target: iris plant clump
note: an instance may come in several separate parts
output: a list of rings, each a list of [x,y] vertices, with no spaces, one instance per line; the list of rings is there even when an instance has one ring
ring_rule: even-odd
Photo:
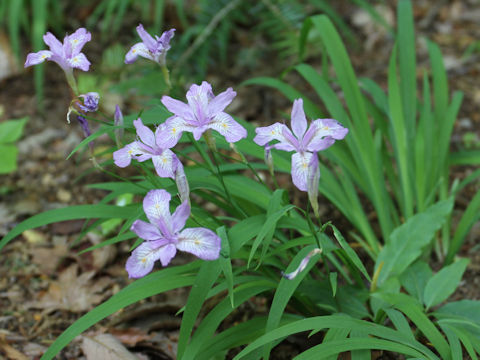
[[[463,313],[456,308],[455,319],[441,323],[441,310],[436,327],[430,324],[425,311],[439,304],[452,293],[449,289],[440,294],[437,290],[444,277],[450,281],[459,270],[465,270],[466,262],[456,262],[434,276],[428,264],[420,260],[422,247],[426,247],[451,210],[452,202],[447,199],[412,217],[394,231],[383,248],[366,251],[377,256],[373,276],[369,274],[359,257],[335,226],[329,222],[322,224],[319,213],[318,196],[321,180],[319,154],[350,134],[355,145],[359,138],[355,126],[341,117],[342,123],[330,118],[307,121],[302,97],[293,100],[290,127],[280,122],[254,129],[250,124],[235,119],[226,109],[238,95],[231,87],[215,95],[211,83],[192,84],[185,93],[186,102],[169,96],[171,85],[166,60],[175,28],[152,37],[141,24],[135,28],[142,41],[132,46],[123,59],[128,65],[143,57],[159,65],[168,88],[160,101],[165,109],[151,117],[136,115],[131,124],[117,105],[111,122],[103,124],[102,130],[110,135],[117,145],[112,152],[113,164],[119,168],[134,167],[134,176],[128,179],[104,168],[112,165],[110,160],[96,167],[123,181],[99,184],[99,188],[111,191],[109,200],[93,206],[95,212],[84,217],[124,221],[113,241],[137,238],[125,267],[129,277],[137,280],[77,322],[53,344],[44,357],[50,359],[77,334],[119,309],[147,297],[179,287],[192,286],[189,298],[183,310],[177,354],[179,359],[210,359],[236,346],[249,344],[235,359],[262,348],[264,359],[268,356],[273,343],[297,332],[328,330],[322,344],[306,351],[305,359],[354,349],[361,358],[365,349],[386,349],[417,358],[439,359],[434,353],[411,333],[410,326],[415,323],[442,358],[449,359],[448,344],[436,328],[442,328],[450,342],[459,341],[463,333],[449,328]],[[47,60],[56,62],[65,73],[73,94],[67,117],[75,113],[90,146],[93,137],[87,119],[89,114],[97,112],[100,96],[95,90],[79,95],[73,69],[89,71],[90,63],[81,51],[92,35],[83,27],[64,38],[63,44],[48,32],[43,38],[50,49],[28,54],[25,67],[42,63]],[[215,336],[218,326],[239,305],[263,293],[270,294],[271,306],[267,317],[252,318]],[[334,199],[346,194],[354,206],[361,206],[353,188],[348,188],[348,177],[339,180],[331,194]],[[350,157],[357,159],[369,153],[349,151],[344,148],[331,148],[326,155],[345,160],[349,171],[355,170]],[[156,264],[167,267],[179,251],[189,253],[201,260],[154,271]],[[305,206],[289,204],[288,191],[295,188],[309,196]],[[219,301],[202,321],[197,321],[203,303],[208,299],[217,299],[225,293],[229,295]],[[281,190],[274,177],[279,169],[290,174],[293,185]],[[126,193],[132,199],[143,197],[143,204],[130,202],[125,206],[107,205]],[[0,242],[0,246],[31,225],[27,222],[21,224]],[[63,219],[73,219],[78,213],[67,208],[55,213]],[[332,185],[331,166],[323,168],[323,182]],[[332,35],[325,43],[336,37],[328,24],[319,33]],[[261,154],[263,146],[265,164],[248,160]],[[288,304],[297,304],[294,315],[285,310]],[[324,266],[311,271],[315,263],[312,259],[320,259]],[[330,101],[339,101],[323,85]],[[418,299],[400,291],[401,285]],[[215,205],[213,209],[204,206],[205,200]],[[361,128],[369,136],[370,125]],[[352,234],[360,243],[366,244],[357,234]],[[417,285],[421,282],[426,283],[424,292]],[[272,179],[258,173],[266,170]],[[333,236],[327,235],[326,229],[332,229]],[[134,138],[125,142],[129,132]],[[408,273],[409,264],[415,269]]]

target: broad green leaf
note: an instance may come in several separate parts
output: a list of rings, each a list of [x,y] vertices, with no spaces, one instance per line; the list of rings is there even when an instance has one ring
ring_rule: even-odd
[[[372,296],[381,298],[385,302],[389,303],[405,314],[408,319],[415,324],[418,328],[432,344],[444,360],[450,360],[450,353],[448,344],[441,333],[438,330],[432,321],[426,316],[420,303],[414,298],[402,293],[374,293]]]
[[[469,319],[474,322],[480,325],[480,300],[459,300],[461,301],[450,302],[436,310],[435,315],[438,317],[448,316],[452,315]]]
[[[26,230],[35,228],[56,222],[78,219],[105,218],[116,218],[127,219],[135,214],[140,205],[124,207],[109,205],[96,204],[98,205],[80,205],[50,210],[31,217],[23,221],[10,231],[0,242],[0,249],[2,249],[7,243]]]
[[[17,120],[9,120],[0,122],[0,144],[4,144],[16,142],[21,136],[23,132],[24,127],[29,117],[25,117]]]
[[[77,336],[92,326],[108,316],[125,307],[138,301],[169,290],[192,285],[195,280],[195,276],[189,275],[198,268],[201,262],[197,261],[183,266],[169,268],[152,273],[143,278],[136,280],[106,301],[78,319],[63,332],[46,351],[41,359],[46,360],[52,359],[67,345]]]
[[[0,174],[7,174],[12,172],[17,169],[17,160],[18,150],[16,145],[12,144],[0,144],[0,152],[2,155],[2,159],[0,162]]]
[[[388,242],[379,254],[375,266],[375,271],[382,262],[383,264],[378,280],[380,286],[389,276],[397,276],[403,273],[406,268],[421,255],[423,248],[429,244],[433,237],[436,231],[440,228],[451,211],[453,206],[453,197],[430,206],[425,212],[414,215],[403,224],[394,230],[390,236]]]
[[[428,281],[429,281],[433,274],[428,264],[423,261],[419,260],[410,266],[401,274],[400,279],[402,285],[407,291],[411,295],[417,298],[420,302],[424,302],[423,296],[425,287]]]
[[[463,259],[443,268],[430,279],[425,286],[424,295],[424,301],[427,309],[440,303],[448,298],[457,288],[469,262],[468,259]]]

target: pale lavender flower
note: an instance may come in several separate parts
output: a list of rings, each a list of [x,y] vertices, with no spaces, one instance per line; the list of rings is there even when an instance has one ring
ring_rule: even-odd
[[[56,62],[66,73],[71,73],[73,68],[78,68],[84,71],[88,71],[90,64],[85,55],[81,51],[86,42],[91,41],[91,35],[85,28],[80,28],[70,35],[65,36],[63,44],[51,33],[47,32],[43,37],[45,43],[49,46],[50,50],[42,50],[36,53],[32,53],[28,54],[24,67],[26,67],[42,63],[47,60]]]
[[[180,198],[182,202],[186,201],[190,201],[189,198],[190,191],[189,184],[184,171],[183,165],[179,162],[177,168],[175,172],[175,180]]]
[[[322,252],[322,250],[318,248],[316,248],[311,251],[305,257],[300,263],[298,267],[293,272],[287,273],[282,273],[283,277],[284,277],[290,280],[294,279],[297,275],[305,269],[308,264],[308,263],[313,256]]]
[[[186,95],[188,105],[182,102],[167,96],[163,96],[161,101],[169,111],[175,114],[165,122],[167,141],[172,147],[177,143],[181,136],[183,131],[192,132],[195,140],[199,140],[204,132],[210,129],[215,130],[225,137],[226,141],[231,143],[236,142],[247,136],[247,131],[229,115],[223,111],[231,102],[236,95],[232,88],[230,88],[216,96],[213,94],[211,85],[204,80],[201,85],[192,85]]]
[[[175,174],[179,161],[176,155],[168,148],[172,147],[166,142],[167,138],[163,126],[157,127],[155,133],[142,123],[140,118],[133,122],[137,132],[138,139],[113,153],[114,163],[118,166],[123,168],[129,165],[132,159],[142,162],[151,159],[159,177],[169,177],[175,180]]]
[[[88,92],[88,93],[77,96],[82,99],[84,104],[78,103],[79,108],[85,113],[92,112],[96,112],[98,109],[99,101],[100,97],[98,93],[96,92]]]
[[[124,122],[123,115],[119,106],[120,105],[116,105],[114,115],[114,126],[123,126]],[[123,128],[119,128],[114,131],[116,143],[119,148],[121,145],[124,134],[124,130]]]
[[[304,112],[302,99],[298,99],[294,101],[291,117],[291,125],[293,132],[284,124],[278,123],[265,127],[256,128],[256,137],[252,140],[259,145],[263,146],[274,140],[280,141],[271,147],[286,151],[296,151],[292,156],[292,165],[291,170],[293,183],[300,191],[307,191],[307,183],[309,163],[312,161],[312,152],[324,150],[334,144],[335,140],[339,140],[344,138],[349,131],[334,119],[318,119],[313,121],[307,130],[307,120]]]
[[[135,62],[139,56],[152,60],[163,66],[165,65],[166,55],[167,52],[170,48],[170,41],[174,35],[175,29],[173,29],[166,31],[159,37],[155,35],[155,39],[145,30],[142,24],[139,24],[136,29],[138,34],[142,40],[142,42],[138,43],[131,47],[131,48],[125,57],[125,63],[129,64]]]
[[[150,223],[137,219],[130,229],[141,238],[146,240],[133,251],[126,264],[126,269],[130,278],[139,278],[148,274],[153,268],[155,261],[160,260],[162,266],[167,266],[178,250],[188,252],[204,260],[216,260],[219,256],[221,245],[221,239],[211,230],[204,228],[193,228],[183,229],[190,214],[190,205],[186,200],[171,214],[169,208],[171,197],[166,190],[151,190],[147,194],[143,202],[144,211]]]

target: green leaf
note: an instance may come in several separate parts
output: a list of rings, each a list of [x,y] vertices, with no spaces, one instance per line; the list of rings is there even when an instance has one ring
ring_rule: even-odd
[[[105,218],[116,218],[127,219],[134,215],[141,204],[138,204],[134,206],[122,207],[110,205],[96,204],[98,205],[80,205],[50,210],[31,217],[23,221],[10,231],[0,242],[0,250],[10,241],[26,230],[35,228],[56,222],[78,219]]]
[[[452,315],[463,318],[468,319],[480,325],[480,301],[476,300],[462,300],[454,302],[450,302],[436,310],[435,314],[437,317],[450,316]]]
[[[250,344],[237,355],[233,360],[239,360],[243,358],[251,352],[267,343],[301,332],[315,330],[338,328],[339,329],[346,329],[363,331],[378,338],[402,344],[413,351],[417,351],[416,357],[424,359],[434,359],[438,360],[437,356],[425,346],[420,343],[405,336],[400,332],[378,324],[352,318],[346,315],[338,315],[312,317],[293,322],[275,329],[260,337]],[[328,342],[331,344],[336,342]],[[343,342],[339,341],[340,345]],[[357,349],[357,346],[352,349]]]
[[[421,255],[423,248],[427,246],[433,238],[436,231],[442,226],[453,207],[453,197],[430,206],[425,212],[414,215],[403,224],[394,230],[390,236],[389,240],[378,256],[375,266],[376,271],[381,263],[383,263],[378,280],[379,285],[385,281],[389,276],[397,276],[403,273],[406,268]]]
[[[400,279],[402,285],[407,291],[411,295],[417,298],[420,302],[424,302],[423,296],[425,287],[428,281],[429,281],[433,274],[428,264],[421,260],[416,262],[410,266],[401,274]]]
[[[4,121],[0,123],[0,144],[12,143],[18,140],[21,136],[23,132],[24,127],[29,117],[25,117],[20,119],[14,120],[10,120]]]
[[[219,276],[221,269],[219,261],[204,261],[201,266],[189,295],[182,318],[182,321],[179,334],[179,338],[177,350],[177,357],[181,359],[187,346],[191,333],[203,304],[211,288]]]
[[[367,280],[371,282],[371,279],[367,271],[359,257],[346,241],[343,236],[340,232],[334,225],[329,225],[333,228],[334,235],[337,240],[346,253],[348,257],[362,274],[364,275]]]
[[[234,295],[233,286],[234,280],[232,270],[231,258],[229,241],[225,226],[220,227],[216,230],[218,235],[221,239],[221,243],[222,249],[221,249],[219,261],[227,283],[228,287],[229,296],[232,308],[234,307]]]
[[[338,273],[336,272],[331,272],[329,275],[329,279],[332,290],[332,296],[335,297],[337,289],[337,283]]]
[[[0,162],[0,174],[5,174],[13,172],[17,169],[17,160],[18,150],[16,145],[10,144],[0,144],[0,152],[2,155],[2,159]]]
[[[93,325],[117,311],[125,307],[138,301],[169,290],[192,285],[196,276],[188,275],[197,269],[202,262],[198,261],[182,266],[169,268],[152,273],[143,278],[137,280],[123,289],[108,300],[95,308],[77,320],[64,331],[47,350],[41,360],[48,360],[52,359],[67,345],[76,337]]]
[[[312,256],[312,257],[307,265],[307,267],[294,278],[290,280],[284,277],[282,277],[276,291],[271,305],[266,328],[266,333],[277,327],[288,303],[290,299],[301,282],[315,264],[319,256],[319,254]],[[299,252],[297,253],[295,257],[287,268],[286,273],[294,271],[309,252],[317,247],[313,245],[304,248]],[[264,350],[264,358],[267,359],[270,353],[271,347],[267,345]]]
[[[446,264],[449,264],[460,249],[467,235],[471,228],[480,217],[480,189],[471,200],[461,218],[458,224],[451,242],[449,245],[449,247],[445,261]]]
[[[469,262],[469,259],[462,259],[442,269],[431,278],[426,285],[424,292],[424,301],[427,309],[440,303],[445,300],[455,291],[459,284]]]

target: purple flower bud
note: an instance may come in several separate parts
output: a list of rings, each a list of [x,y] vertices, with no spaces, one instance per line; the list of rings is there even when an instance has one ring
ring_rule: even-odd
[[[96,92],[88,92],[88,93],[80,95],[78,97],[83,99],[83,104],[79,103],[78,104],[79,108],[85,113],[92,112],[96,112],[98,109],[99,101],[100,97],[98,93]]]
[[[116,105],[115,109],[114,118],[114,126],[123,126],[124,122],[123,115],[119,106],[120,105]],[[121,147],[122,141],[124,134],[124,129],[122,128],[118,128],[114,130],[114,131],[116,143],[119,148]]]
[[[301,261],[299,266],[293,272],[287,273],[282,273],[283,277],[284,277],[290,280],[294,279],[297,275],[305,269],[311,257],[322,252],[322,250],[318,248],[315,248],[307,254],[303,260]]]
[[[78,115],[77,118],[78,121],[83,131],[84,135],[86,138],[91,135],[91,131],[88,123],[86,119],[82,116]],[[90,143],[89,141],[89,146],[93,151],[93,141],[92,141]]]

